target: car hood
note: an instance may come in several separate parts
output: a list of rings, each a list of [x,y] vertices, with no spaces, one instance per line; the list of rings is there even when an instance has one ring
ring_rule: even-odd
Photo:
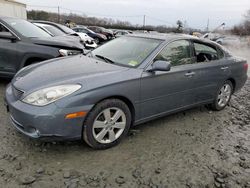
[[[31,38],[32,43],[40,45],[42,45],[56,47],[70,49],[83,49],[83,45],[81,44],[79,39],[72,37],[72,39],[69,38],[64,36],[54,36],[56,37],[44,38]]]
[[[12,85],[17,88],[25,92],[29,92],[43,88],[57,85],[77,83],[85,85],[86,80],[88,81],[94,78],[107,76],[109,74],[116,74],[123,71],[128,70],[129,68],[107,63],[82,55],[76,55],[78,56],[67,57],[45,61],[40,63],[29,66],[19,71],[13,79],[12,81]]]

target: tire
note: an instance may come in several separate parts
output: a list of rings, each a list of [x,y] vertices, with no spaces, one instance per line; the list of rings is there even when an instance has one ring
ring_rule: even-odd
[[[233,86],[231,81],[227,80],[228,81],[225,81],[219,89],[216,94],[216,97],[214,101],[210,106],[212,110],[219,111],[224,109],[230,101],[231,97],[232,96],[234,87]],[[226,93],[222,93],[223,90]],[[228,89],[225,88],[227,87]]]
[[[131,123],[131,113],[127,105],[122,101],[118,99],[107,99],[97,104],[89,113],[84,123],[83,128],[83,138],[86,143],[91,147],[95,149],[106,149],[114,146],[118,144],[127,134],[129,130]],[[114,117],[114,121],[112,120]]]
[[[94,39],[96,43],[97,44],[101,43],[100,42],[99,38],[94,38]]]

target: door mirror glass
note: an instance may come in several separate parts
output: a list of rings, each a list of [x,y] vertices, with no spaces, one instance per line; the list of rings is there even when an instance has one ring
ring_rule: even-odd
[[[154,62],[149,70],[150,72],[159,71],[170,71],[171,67],[171,66],[170,62],[166,61],[163,61],[159,60]]]

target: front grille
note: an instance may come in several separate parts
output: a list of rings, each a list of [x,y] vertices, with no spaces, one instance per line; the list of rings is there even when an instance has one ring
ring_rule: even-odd
[[[13,94],[18,101],[22,96],[24,92],[18,89],[13,86],[12,85],[12,90]]]

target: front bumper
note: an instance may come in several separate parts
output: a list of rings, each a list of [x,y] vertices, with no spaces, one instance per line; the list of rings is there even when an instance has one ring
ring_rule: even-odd
[[[84,119],[85,118],[65,119],[66,114],[72,113],[80,111],[89,111],[91,108],[91,106],[80,107],[60,108],[54,103],[41,107],[31,105],[24,103],[20,100],[17,100],[16,96],[13,94],[13,90],[11,85],[9,85],[6,90],[5,98],[7,109],[9,112],[11,121],[13,125],[18,131],[27,136],[33,138],[37,139],[50,140],[78,140],[82,138],[82,130]]]
[[[85,44],[87,48],[97,48],[98,45],[93,41],[87,41]]]

